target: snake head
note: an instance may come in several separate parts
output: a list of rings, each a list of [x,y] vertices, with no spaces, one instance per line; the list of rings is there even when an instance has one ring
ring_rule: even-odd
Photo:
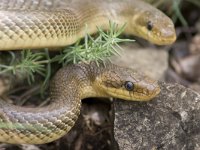
[[[157,82],[144,75],[140,73],[135,72],[134,70],[121,67],[117,66],[113,66],[115,67],[111,67],[99,75],[97,77],[95,82],[98,87],[99,91],[98,92],[104,93],[104,95],[117,98],[128,100],[139,101],[146,101],[151,99],[158,95],[160,91],[159,84],[158,86]]]
[[[160,45],[168,45],[173,43],[176,39],[176,34],[175,30],[174,25],[171,19],[165,15],[165,14],[158,10],[154,8],[152,8],[151,11],[148,10],[140,12],[140,11],[135,15],[130,16],[130,19],[127,21],[128,23],[126,31],[129,34],[137,35],[137,36],[147,40],[155,44]]]

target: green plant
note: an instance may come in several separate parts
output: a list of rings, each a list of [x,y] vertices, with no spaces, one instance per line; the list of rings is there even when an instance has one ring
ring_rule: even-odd
[[[104,61],[104,59],[108,59],[113,55],[119,55],[119,52],[120,46],[117,44],[123,42],[129,42],[134,40],[126,39],[121,39],[117,37],[123,32],[123,31],[125,27],[125,23],[124,25],[120,27],[116,24],[110,22],[110,28],[111,29],[106,32],[105,32],[100,28],[98,28],[98,37],[94,38],[86,33],[85,39],[83,44],[80,44],[80,40],[73,46],[65,48],[61,53],[61,54],[55,57],[54,60],[56,60],[60,63],[68,64],[69,63],[77,63],[81,61],[85,62],[96,61],[97,64],[100,61]]]

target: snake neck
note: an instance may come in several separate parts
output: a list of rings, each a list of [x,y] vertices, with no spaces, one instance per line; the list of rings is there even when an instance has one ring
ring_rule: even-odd
[[[80,29],[77,34],[81,38],[82,36],[83,38],[86,33],[89,34],[93,34],[97,32],[97,27],[98,27],[104,30],[109,30],[110,28],[110,21],[117,24],[119,28],[125,24],[129,24],[131,22],[131,18],[129,17],[133,17],[133,14],[138,14],[135,11],[134,5],[129,6],[128,3],[122,2],[96,2],[95,3],[91,2],[87,2],[83,1],[85,2],[79,2],[78,6],[75,2],[72,6],[72,8],[76,11],[73,11],[78,13],[76,14],[80,14],[82,15],[77,15],[77,20],[81,21],[78,23],[82,26],[78,29]],[[125,28],[125,32],[130,34],[130,32],[128,28],[127,27],[127,31]],[[131,32],[133,32],[133,29],[131,29]],[[130,12],[130,11],[134,11],[135,12]],[[84,3],[82,4],[79,3]]]
[[[125,1],[117,1],[105,2],[97,1],[93,2],[83,1],[79,2],[79,4],[75,3],[71,6],[73,8],[73,12],[76,12],[77,21],[78,19],[80,26],[77,28],[79,29],[77,34],[79,38],[80,38],[84,37],[86,33],[89,34],[93,34],[97,32],[97,27],[101,28],[103,30],[110,30],[110,22],[115,23],[117,24],[116,28],[117,30],[124,25],[126,25],[123,32],[130,35],[134,35],[148,39],[139,34],[140,29],[139,31],[138,19],[136,18],[144,18],[143,15],[153,9],[157,14],[161,13],[158,11],[148,4],[147,4],[140,0],[141,1],[135,0],[127,0]]]

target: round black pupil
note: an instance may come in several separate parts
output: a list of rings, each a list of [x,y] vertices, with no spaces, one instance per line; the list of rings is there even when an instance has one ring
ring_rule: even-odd
[[[153,28],[153,23],[150,21],[148,21],[147,25],[147,29],[151,31]]]
[[[128,91],[132,91],[134,87],[133,83],[129,81],[125,83],[125,87]]]

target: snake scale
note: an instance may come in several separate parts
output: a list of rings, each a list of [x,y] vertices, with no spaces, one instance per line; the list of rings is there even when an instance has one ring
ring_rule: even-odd
[[[109,26],[109,19],[120,25],[126,24],[125,33],[131,34],[145,39],[153,43],[161,45],[170,44],[175,41],[176,37],[173,23],[168,17],[158,10],[145,2],[134,0],[129,1],[103,2],[99,2],[95,0],[90,2],[82,1],[68,5],[62,0],[0,0],[0,50],[14,50],[26,48],[34,49],[47,47],[50,48],[66,46],[73,43],[80,38],[84,36],[86,32],[90,34],[97,32],[96,26],[103,28],[105,31]],[[51,103],[47,106],[40,108],[26,108],[9,104],[2,100],[0,102],[0,141],[2,142],[19,144],[23,143],[30,144],[37,144],[48,143],[61,137],[65,134],[72,128],[80,113],[81,99],[88,97],[115,97],[127,100],[131,100],[146,101],[151,99],[161,92],[157,82],[133,70],[117,66],[110,63],[98,66],[93,61],[90,64],[82,63],[65,67],[59,70],[54,77],[50,86],[50,95]]]

